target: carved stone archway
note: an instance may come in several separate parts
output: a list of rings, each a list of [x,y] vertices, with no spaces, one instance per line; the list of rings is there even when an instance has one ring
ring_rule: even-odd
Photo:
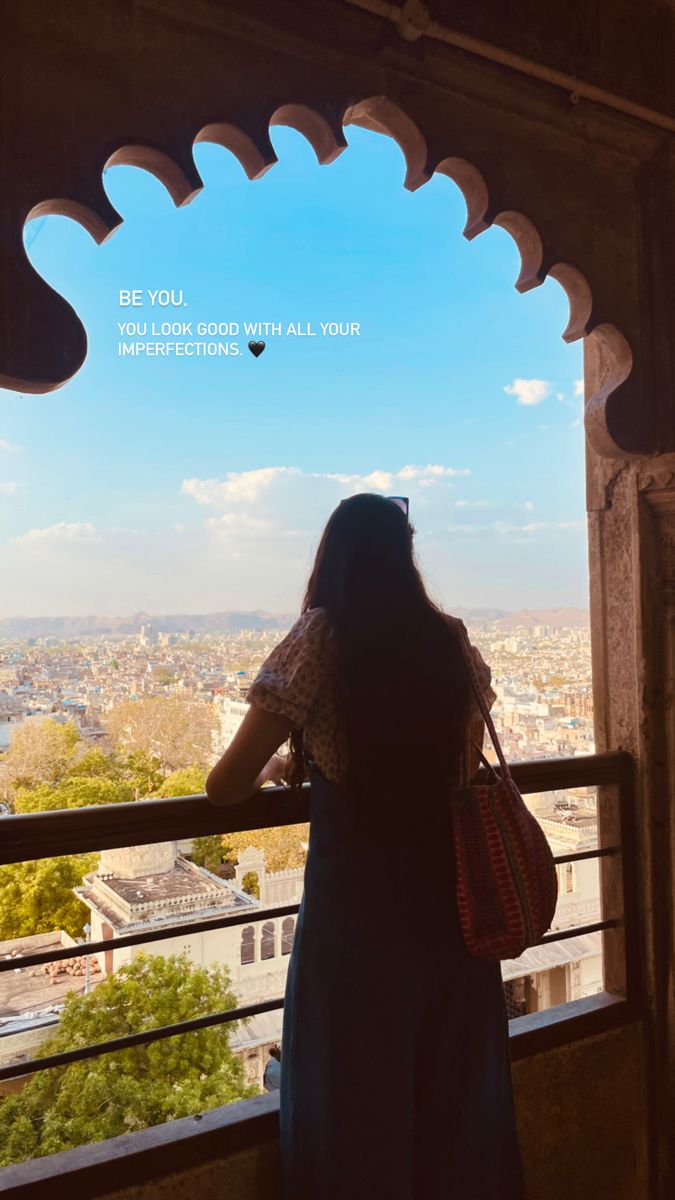
[[[350,123],[394,136],[406,159],[405,185],[413,190],[439,172],[459,185],[467,203],[467,238],[496,223],[509,231],[521,252],[520,291],[553,277],[564,287],[571,305],[566,339],[584,338],[591,605],[597,745],[631,750],[638,760],[636,814],[648,1089],[657,1115],[652,1130],[653,1196],[672,1192],[672,1156],[668,1146],[668,1114],[675,1106],[675,982],[672,971],[675,822],[675,744],[671,714],[675,699],[675,205],[675,139],[670,125],[604,105],[592,88],[582,98],[549,75],[548,81],[462,47],[428,40],[404,42],[385,19],[337,0],[300,0],[281,5],[271,0],[110,0],[105,4],[54,5],[47,0],[25,0],[4,17],[1,78],[8,113],[0,134],[0,386],[43,394],[59,387],[79,368],[86,354],[86,333],[72,307],[35,272],[22,247],[22,229],[28,217],[58,211],[79,221],[100,242],[121,222],[106,194],[101,175],[106,164],[129,163],[154,172],[181,206],[202,187],[191,150],[196,141],[216,142],[235,154],[251,180],[258,178],[276,162],[268,129],[279,123],[300,130],[326,165],[344,150]],[[492,24],[506,23],[502,4],[455,7],[500,10]],[[649,1],[650,14],[666,6]],[[628,7],[622,0],[602,10]]]
[[[252,181],[276,162],[269,126],[290,125],[310,140],[320,163],[331,163],[346,147],[344,128],[356,124],[388,134],[399,143],[406,161],[405,186],[414,191],[436,172],[452,178],[467,200],[467,238],[496,223],[512,234],[523,265],[515,287],[524,292],[553,276],[566,291],[571,307],[565,340],[586,339],[586,428],[592,445],[599,455],[616,458],[674,448],[671,425],[663,416],[669,381],[663,355],[655,354],[653,331],[636,318],[650,282],[641,278],[635,227],[635,189],[640,173],[649,172],[659,139],[651,128],[631,127],[615,114],[572,108],[565,97],[484,65],[479,73],[463,56],[425,64],[426,83],[417,77],[409,46],[391,47],[378,63],[367,54],[375,19],[355,10],[335,26],[335,42],[316,41],[303,29],[306,57],[284,31],[266,27],[268,46],[260,46],[254,19],[228,5],[204,4],[183,21],[176,4],[161,4],[165,19],[155,57],[139,58],[157,33],[151,5],[134,7],[132,19],[121,0],[101,11],[92,5],[59,14],[59,35],[78,60],[78,89],[68,87],[58,55],[39,42],[32,71],[8,76],[15,112],[8,128],[8,171],[2,203],[0,349],[0,385],[24,392],[50,392],[77,372],[86,354],[86,334],[76,312],[33,270],[21,242],[26,219],[55,212],[76,219],[100,243],[122,222],[105,193],[101,174],[106,165],[131,164],[148,170],[163,182],[177,206],[188,203],[203,185],[193,159],[194,142],[217,142],[235,155]],[[48,7],[36,0],[23,6],[28,20],[33,8],[49,23]]]

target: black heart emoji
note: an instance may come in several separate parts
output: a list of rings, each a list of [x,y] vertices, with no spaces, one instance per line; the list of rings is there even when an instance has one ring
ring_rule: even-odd
[[[257,341],[249,341],[248,346],[250,351],[256,358],[260,356],[264,350],[266,343],[261,340]]]

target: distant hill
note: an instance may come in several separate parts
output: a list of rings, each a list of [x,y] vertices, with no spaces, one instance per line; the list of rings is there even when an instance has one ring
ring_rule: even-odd
[[[557,629],[566,628],[589,627],[590,621],[588,610],[572,607],[567,608],[531,610],[524,609],[504,614],[497,622],[498,628],[509,629],[517,627],[532,627],[538,625],[545,625]]]
[[[20,617],[0,619],[0,638],[54,637],[60,639],[74,639],[90,636],[138,634],[143,624],[151,624],[156,632],[177,633],[193,631],[197,634],[213,634],[251,630],[283,630],[289,628],[298,614],[274,614],[263,610],[245,611],[231,610],[207,614],[174,614],[156,615],[140,612],[128,617],[82,616],[42,617]],[[500,608],[452,608],[452,613],[472,625],[496,626],[502,629],[546,625],[556,628],[589,627],[589,610],[569,608],[508,611]]]
[[[453,607],[448,610],[451,614],[475,625],[483,623],[486,624],[491,624],[509,615],[508,611],[501,608],[475,608]]]
[[[241,630],[288,629],[295,618],[292,614],[271,614],[262,610],[250,611],[230,611],[207,614],[174,614],[156,615],[140,612],[128,617],[108,617],[95,615],[52,617],[21,617],[0,619],[0,638],[54,637],[64,639],[92,636],[134,634],[140,633],[142,625],[151,624],[156,632],[178,633],[192,631],[198,634],[235,632]]]

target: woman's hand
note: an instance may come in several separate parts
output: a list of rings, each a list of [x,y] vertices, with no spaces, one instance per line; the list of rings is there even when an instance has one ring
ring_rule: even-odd
[[[206,792],[211,802],[216,805],[236,804],[250,796],[266,781],[278,782],[281,778],[281,765],[285,761],[276,751],[287,739],[293,727],[288,719],[251,705],[231,744],[211,771],[206,781]]]
[[[288,761],[287,756],[276,752],[269,760],[258,776],[257,783],[260,786],[268,781],[276,785],[284,784]]]

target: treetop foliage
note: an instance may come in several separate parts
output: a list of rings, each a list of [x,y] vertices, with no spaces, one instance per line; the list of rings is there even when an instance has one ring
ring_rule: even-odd
[[[0,939],[9,940],[62,929],[76,939],[83,936],[83,926],[89,915],[88,909],[74,894],[72,889],[82,884],[83,876],[97,868],[98,854],[82,854],[0,866]]]
[[[230,1030],[238,1023],[228,1023],[36,1073],[19,1093],[8,1097],[0,1108],[0,1167],[177,1119],[257,1094],[257,1089],[245,1082],[243,1065],[229,1047]],[[90,995],[68,995],[57,1032],[42,1045],[41,1052],[46,1055],[215,1012],[229,1011],[237,1005],[225,966],[196,967],[185,954],[165,957],[139,953],[132,962],[98,984]]]
[[[139,750],[158,760],[164,774],[195,765],[205,768],[210,766],[214,758],[213,738],[217,723],[213,705],[201,702],[184,700],[177,697],[154,697],[149,699],[124,702],[106,715],[106,727],[113,740],[120,748],[135,751]]]
[[[306,859],[306,848],[309,838],[309,825],[305,823],[293,826],[284,826],[239,833],[229,833],[223,836],[223,853],[225,858],[236,862],[239,854],[250,845],[264,851],[266,869],[271,872],[304,867]]]

